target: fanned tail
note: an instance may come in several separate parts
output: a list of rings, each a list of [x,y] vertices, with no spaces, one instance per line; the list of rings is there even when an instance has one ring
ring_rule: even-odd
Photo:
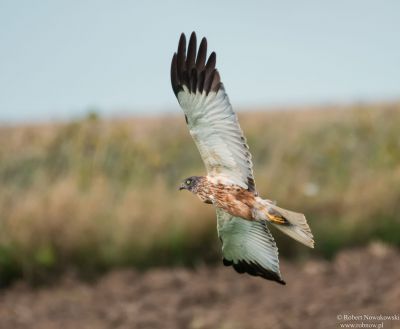
[[[314,241],[312,233],[304,214],[299,213],[287,210],[270,203],[268,203],[267,210],[267,219],[272,225],[286,234],[292,238],[305,245],[311,248],[314,248]]]

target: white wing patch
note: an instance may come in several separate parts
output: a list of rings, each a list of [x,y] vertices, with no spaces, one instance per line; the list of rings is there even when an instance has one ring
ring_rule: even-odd
[[[257,221],[250,221],[235,217],[224,211],[217,208],[218,234],[222,242],[222,251],[225,265],[231,265],[240,273],[246,272],[252,275],[259,276],[285,284],[281,276],[279,268],[278,249],[274,240],[267,227],[265,222]]]
[[[223,87],[221,86],[217,93],[216,92],[204,93],[196,92],[196,94],[190,93],[185,86],[178,94],[178,100],[186,115],[190,132],[198,148],[207,170],[209,177],[224,177],[232,182],[246,189],[253,189],[254,182],[252,166],[251,155],[240,127],[236,115],[233,111]]]

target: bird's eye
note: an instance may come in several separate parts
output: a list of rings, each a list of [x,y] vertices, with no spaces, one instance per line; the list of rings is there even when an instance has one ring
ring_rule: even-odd
[[[192,180],[187,180],[186,183],[188,185],[190,185],[191,181]]]

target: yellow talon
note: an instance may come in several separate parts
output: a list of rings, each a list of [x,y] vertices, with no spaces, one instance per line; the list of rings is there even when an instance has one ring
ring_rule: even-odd
[[[268,214],[269,220],[274,223],[279,224],[286,224],[287,222],[288,221],[284,218],[283,217],[274,215]]]

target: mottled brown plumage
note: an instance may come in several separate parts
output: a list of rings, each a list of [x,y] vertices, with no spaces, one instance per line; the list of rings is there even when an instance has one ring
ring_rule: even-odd
[[[255,193],[236,185],[225,185],[222,183],[214,183],[205,177],[201,177],[198,187],[195,193],[203,202],[211,203],[220,208],[223,209],[234,216],[249,220],[254,220],[252,214],[252,210],[256,201],[255,200]]]
[[[232,267],[238,272],[258,276],[284,284],[279,269],[278,250],[274,240],[265,223],[270,223],[293,238],[310,247],[314,244],[313,237],[303,214],[297,213],[278,207],[272,202],[259,197],[256,189],[250,152],[236,115],[233,111],[216,66],[216,55],[213,51],[207,61],[207,42],[204,37],[197,51],[197,37],[193,31],[186,50],[186,38],[183,33],[180,38],[177,52],[173,56],[171,66],[171,81],[173,90],[184,113],[186,122],[207,169],[207,176],[193,176],[188,178],[181,184],[180,189],[186,189],[198,196],[202,202],[213,205],[216,209],[218,234],[222,242],[223,264]]]

